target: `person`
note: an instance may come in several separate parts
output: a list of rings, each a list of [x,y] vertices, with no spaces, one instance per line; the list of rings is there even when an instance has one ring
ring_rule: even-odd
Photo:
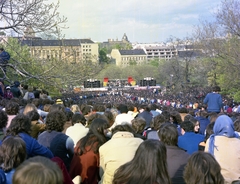
[[[62,133],[63,129],[63,127],[66,121],[66,117],[63,111],[57,110],[59,111],[53,111],[48,114],[46,118],[46,130],[39,135],[37,141],[38,139],[38,143],[50,149],[55,157],[58,157],[62,159],[68,171],[69,171],[71,161],[72,161],[74,150],[74,143],[72,139],[68,136],[66,134]]]
[[[10,54],[3,49],[5,48],[0,48],[0,61],[1,67],[3,71],[4,75],[3,74],[4,77],[3,78],[7,77],[6,76],[6,65],[10,59]]]
[[[100,174],[101,180],[98,184],[103,184],[112,183],[113,177],[115,170],[119,168],[122,165],[128,162],[133,158],[136,151],[138,147],[143,141],[142,139],[134,137],[134,132],[130,125],[126,124],[127,125],[118,125],[114,128],[112,130],[112,137],[109,141],[104,144],[99,148],[100,160]]]
[[[147,138],[143,136],[144,128],[146,127],[146,123],[145,119],[140,117],[138,117],[134,118],[131,122],[132,123],[132,127],[135,133],[134,132],[134,136],[140,138],[144,140]]]
[[[52,158],[53,156],[52,152],[47,148],[41,145],[37,142],[37,140],[30,136],[31,127],[31,123],[30,119],[26,116],[22,114],[20,114],[13,118],[13,119],[8,129],[7,128],[7,133],[6,135],[7,137],[12,136],[20,136],[24,141],[26,145],[27,155],[28,159],[29,157],[38,156],[36,155],[44,156],[48,158]]]
[[[6,86],[6,88],[5,88],[3,97],[9,100],[13,98],[13,93],[11,91],[11,87],[10,86]]]
[[[41,184],[63,184],[63,176],[62,172],[57,164],[49,159],[40,156],[36,156],[25,161],[15,170],[12,181],[13,184],[24,184],[28,183]]]
[[[18,98],[22,95],[20,88],[20,82],[19,81],[15,81],[13,86],[11,87],[11,91],[13,95],[13,97]]]
[[[72,139],[74,142],[74,146],[76,146],[77,142],[88,133],[89,129],[84,126],[86,124],[86,120],[84,116],[82,114],[76,113],[75,113],[72,118],[72,124],[73,126],[68,127],[66,131],[66,135],[67,135],[72,138]]]
[[[165,144],[157,140],[147,140],[143,142],[142,142],[136,151],[135,155],[131,161],[123,165],[118,168],[114,175],[113,184],[162,184],[162,183],[166,184],[170,184],[171,182],[167,169],[167,163],[166,158],[167,160],[166,149]]]
[[[182,149],[177,146],[178,140],[178,133],[177,128],[175,125],[168,123],[164,123],[166,124],[162,124],[158,132],[159,137],[161,141],[165,144],[167,151],[167,156],[168,172],[171,179],[172,184],[185,184],[183,177],[183,173],[184,167],[186,164],[190,156],[186,151]]]
[[[233,122],[231,118],[229,116],[225,115],[220,115],[216,120],[213,128],[213,132],[214,132],[207,141],[206,144],[205,148],[205,152],[208,152],[212,154],[218,162],[221,167],[221,172],[224,178],[226,183],[230,183],[234,181],[235,180],[239,180],[240,176],[240,161],[239,157],[240,149],[239,144],[240,146],[240,139],[238,139],[239,135],[235,133]]]
[[[10,136],[12,137],[7,137],[7,138],[3,140],[2,144],[0,147],[0,162],[1,168],[5,173],[7,182],[5,183],[10,184],[12,183],[12,177],[14,173],[16,168],[26,159],[27,155],[26,150],[26,146],[24,141],[19,137],[18,137]]]
[[[204,151],[206,144],[206,142],[210,136],[214,133],[213,130],[214,124],[216,123],[211,123],[209,124],[208,124],[206,128],[206,132],[204,141],[199,143],[199,151]]]
[[[185,122],[182,122],[180,126],[181,126],[181,130],[182,136],[179,136],[178,139],[178,146],[183,149],[187,151],[187,153],[191,154],[198,150],[198,146],[200,142],[204,141],[204,136],[200,134],[195,134],[194,131],[194,126],[192,122],[188,121],[183,121]]]
[[[221,90],[219,86],[215,86],[214,88],[213,86],[212,92],[207,94],[203,101],[204,104],[207,104],[207,111],[208,113],[213,112],[220,113],[222,111],[223,103],[221,95],[219,93]]]
[[[192,184],[199,183],[203,184],[207,183],[216,184],[224,184],[224,179],[221,173],[221,168],[217,161],[216,160],[211,154],[205,152],[199,151],[201,152],[196,152],[190,157],[186,166],[185,165],[184,174],[184,179],[186,183],[187,184]]]
[[[103,119],[98,118],[94,119],[90,126],[88,134],[84,137],[80,139],[74,149],[74,155],[71,164],[69,173],[72,179],[78,175],[80,175],[82,180],[82,184],[86,184],[89,183],[93,184],[97,184],[99,180],[99,147],[103,145],[106,141],[106,135],[109,125],[108,121],[104,119]]]
[[[11,101],[8,101],[5,107],[5,112],[7,113],[8,117],[8,121],[6,127],[7,128],[9,127],[13,118],[16,117],[16,116],[19,112],[19,104],[15,102]]]
[[[140,108],[139,112],[141,112],[135,117],[139,117],[140,119],[140,117],[145,119],[146,123],[145,129],[149,128],[150,126],[150,124],[152,120],[153,116],[150,111],[150,107],[146,105],[141,105]]]
[[[120,114],[117,115],[115,119],[115,121],[111,127],[109,128],[110,130],[114,128],[115,126],[123,124],[130,124],[131,126],[131,120],[132,122],[133,118],[130,114],[126,114],[128,113],[128,109],[127,105],[121,104],[118,107],[119,112],[120,110]]]
[[[208,114],[205,110],[201,110],[197,112],[197,116],[196,118],[199,123],[200,127],[199,132],[200,134],[205,135],[206,128],[209,123],[210,125],[210,120],[208,118]]]
[[[8,116],[6,112],[2,110],[0,110],[0,140],[2,140],[5,136],[4,128],[6,127],[8,120]]]

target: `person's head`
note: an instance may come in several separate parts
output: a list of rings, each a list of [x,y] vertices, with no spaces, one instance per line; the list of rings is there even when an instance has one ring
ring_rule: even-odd
[[[170,112],[170,122],[178,124],[181,124],[182,120],[180,113],[177,111],[174,111]]]
[[[128,183],[136,183],[140,184],[151,183],[162,183],[167,184],[171,183],[169,177],[167,169],[167,165],[166,158],[167,158],[165,145],[161,142],[157,140],[150,140],[152,139],[142,142],[136,151],[134,158],[129,162],[123,165],[116,171],[114,175],[113,184]]]
[[[214,86],[213,88],[212,86],[212,91],[215,92],[220,92],[221,90],[222,89],[218,86]]]
[[[80,113],[81,112],[79,106],[75,104],[71,106],[71,111],[75,114],[76,113]]]
[[[191,155],[184,170],[184,179],[186,183],[186,184],[203,183],[201,184],[209,183],[220,184],[224,184],[224,179],[221,173],[221,167],[212,155],[206,152],[200,151]]]
[[[13,176],[12,181],[13,184],[24,184],[28,183],[41,184],[63,184],[63,177],[62,172],[57,164],[49,159],[41,156],[38,156],[30,158],[22,163],[16,170]]]
[[[35,111],[33,110],[37,111],[37,109],[35,105],[31,103],[30,103],[26,105],[24,109],[23,113],[25,116],[28,112],[33,111]]]
[[[108,120],[110,125],[111,127],[113,123],[114,123],[115,119],[115,118],[113,114],[110,110],[108,110],[104,112],[104,114]]]
[[[122,113],[127,113],[128,112],[128,108],[127,105],[122,104],[121,103],[118,107],[119,112]]]
[[[211,123],[207,125],[206,130],[205,140],[206,142],[208,138],[213,134],[214,134],[213,129],[215,123]]]
[[[234,127],[235,131],[240,132],[240,119],[238,119],[234,121]]]
[[[209,115],[209,117],[210,123],[214,123],[216,120],[218,116],[219,115],[215,112],[211,112]]]
[[[112,135],[113,135],[118,132],[129,132],[133,134],[134,134],[134,130],[133,129],[129,124],[124,124],[126,125],[118,125],[114,127],[111,131],[112,131]]]
[[[225,115],[222,115],[218,117],[215,122],[213,129],[214,134],[217,135],[223,135],[227,137],[235,137],[236,135],[234,129],[233,121],[232,120],[229,116]]]
[[[164,123],[166,124],[162,124],[158,132],[158,135],[160,139],[165,145],[176,146],[177,146],[178,140],[178,134],[177,127],[175,125],[168,123]]]
[[[65,112],[65,108],[64,105],[60,104],[54,104],[52,105],[51,106],[49,112],[58,111],[60,111]]]
[[[188,121],[183,121],[180,125],[180,126],[182,130],[182,134],[184,134],[186,132],[193,132],[194,130],[194,126],[192,122]]]
[[[15,102],[10,101],[6,104],[5,108],[5,112],[9,115],[14,115],[18,114],[19,110],[19,104]]]
[[[23,141],[21,137],[9,136],[4,139],[1,146],[0,147],[0,158],[1,168],[6,172],[16,168],[26,159],[27,155],[25,142]]]
[[[155,130],[158,130],[162,124],[166,123],[167,122],[164,115],[160,114],[156,116],[152,119],[152,120],[150,124],[151,128]]]
[[[0,110],[0,129],[5,128],[7,124],[8,120],[8,117],[6,112],[2,110]]]
[[[144,118],[138,117],[136,118],[131,121],[132,125],[133,130],[134,128],[135,133],[139,134],[143,134],[141,133],[143,132],[146,125],[146,120]]]
[[[200,128],[200,124],[198,120],[193,117],[191,117],[190,116],[189,121],[193,123],[194,127],[194,132],[197,133],[198,133]]]
[[[93,121],[94,120],[98,118],[102,119],[106,119],[104,120],[108,121],[107,117],[104,115],[97,113],[93,113],[86,118],[87,120],[87,127],[90,127]]]
[[[14,85],[15,87],[19,87],[20,86],[20,82],[18,81],[14,81]]]
[[[82,123],[80,124],[84,125],[86,124],[86,120],[84,116],[81,114],[77,113],[73,115],[72,119],[72,123],[73,125],[77,123]]]
[[[96,135],[101,135],[105,136],[106,132],[106,131],[109,127],[109,122],[105,119],[99,118],[97,118],[93,120],[90,126],[89,131],[90,132]]]
[[[20,133],[25,133],[29,134],[31,129],[31,122],[29,118],[23,114],[20,114],[18,115],[12,119],[11,123],[7,130],[7,135],[18,135]]]
[[[50,104],[45,104],[43,108],[43,109],[45,112],[49,112],[52,105]]]
[[[49,131],[55,131],[53,130],[60,132],[62,132],[64,128],[64,124],[66,123],[66,117],[64,113],[65,112],[59,111],[61,110],[57,110],[55,111],[49,112],[46,118],[46,129]]]
[[[85,106],[81,109],[83,110],[81,110],[83,115],[88,115],[92,113],[92,106],[88,105]]]
[[[27,118],[28,116],[30,120],[33,121],[38,121],[40,117],[39,113],[35,110],[31,110],[33,111],[30,111],[26,114]]]

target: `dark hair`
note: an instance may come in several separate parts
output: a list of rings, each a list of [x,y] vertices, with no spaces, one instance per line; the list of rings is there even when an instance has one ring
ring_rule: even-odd
[[[171,113],[170,111],[170,116],[173,120],[173,122],[177,124],[181,124],[182,123],[182,119],[180,113],[177,111],[172,111]]]
[[[131,121],[132,125],[133,130],[134,128],[135,133],[140,134],[143,132],[146,125],[146,120],[145,119],[141,117],[138,117],[136,118]]]
[[[58,111],[66,112],[65,111],[65,107],[61,104],[55,104],[51,105],[51,106],[49,110],[49,112]]]
[[[63,184],[63,175],[58,165],[49,159],[41,156],[36,156],[31,158],[30,158],[23,162],[16,170],[13,176],[12,181],[13,184],[24,184],[28,183],[41,184]]]
[[[192,122],[188,121],[183,121],[180,125],[181,128],[186,132],[193,132],[194,130],[194,126]]]
[[[104,132],[105,129],[109,128],[109,124],[107,120],[99,118],[95,118],[97,119],[94,119],[90,126],[89,131],[86,136],[79,140],[77,144],[77,151],[79,155],[80,155],[84,154],[87,150],[86,149],[87,146],[90,146],[90,150],[91,149],[95,152],[93,153],[98,153],[99,149],[99,147],[105,143],[106,142],[106,138]]]
[[[26,116],[22,114],[18,114],[20,115],[15,116],[12,120],[10,125],[7,130],[7,135],[12,135],[14,136],[19,134],[20,133],[25,133],[29,134],[31,130],[31,123],[30,119]]]
[[[33,121],[39,120],[40,116],[38,112],[35,110],[31,110],[33,111],[30,111],[26,114],[27,118],[28,116],[30,120]]]
[[[123,124],[125,125],[118,125],[111,130],[112,131],[112,135],[113,135],[118,132],[121,131],[125,132],[129,132],[133,134],[134,134],[134,131],[132,127],[128,124]]]
[[[5,128],[7,124],[8,120],[8,117],[6,112],[2,110],[0,110],[0,129]]]
[[[46,118],[46,128],[48,131],[52,131],[54,130],[60,132],[62,132],[64,128],[64,124],[66,123],[66,117],[64,113],[65,112],[63,112],[59,110],[57,111],[58,110],[50,112],[49,112]]]
[[[66,121],[71,121],[74,114],[72,111],[64,111],[66,117]]]
[[[167,122],[165,117],[161,114],[160,114],[156,116],[152,119],[151,124],[151,128],[155,130],[158,130],[162,124],[163,124]]]
[[[77,113],[73,115],[72,119],[72,123],[73,125],[77,123],[80,123],[84,125],[86,124],[86,120],[84,116],[82,114],[78,113]]]
[[[178,140],[178,134],[177,127],[175,125],[168,123],[164,123],[166,124],[162,124],[158,132],[158,135],[160,139],[164,144],[172,146],[177,146]]]
[[[84,106],[81,110],[82,114],[85,115],[86,115],[92,111],[92,106],[88,105]]]
[[[115,120],[113,113],[109,110],[108,110],[104,112],[104,114],[108,120],[110,125],[110,127],[111,127]]]
[[[128,111],[128,107],[126,105],[122,104],[120,104],[117,109],[121,112],[119,113],[127,113]]]
[[[165,145],[161,142],[157,140],[150,140],[152,139],[142,142],[136,151],[134,158],[129,162],[121,166],[117,170],[114,175],[113,184],[151,184],[156,183],[160,184],[164,183],[165,184],[169,184],[171,183],[167,169],[166,154],[166,149]]]
[[[214,86],[213,88],[212,86],[212,91],[215,92],[220,92],[221,90],[222,89],[218,86]]]
[[[23,141],[21,137],[17,137],[11,136],[4,139],[0,148],[0,158],[1,168],[6,172],[18,167],[26,158],[27,157],[26,146],[25,142]]]
[[[211,123],[207,125],[206,129],[205,142],[206,142],[209,137],[213,134],[214,134],[213,129],[215,123]]]
[[[169,122],[170,120],[170,115],[169,111],[164,111],[161,113],[165,118],[166,122]]]
[[[206,184],[224,184],[224,179],[221,173],[221,168],[220,166],[213,156],[209,153],[201,151],[192,154],[187,163],[184,170],[184,179],[186,183],[187,184],[193,184],[197,183]]]
[[[19,104],[15,102],[10,101],[6,104],[5,109],[6,113],[9,115],[14,115],[18,114],[19,110]]]
[[[240,132],[240,119],[236,119],[234,122],[234,127],[235,131]]]

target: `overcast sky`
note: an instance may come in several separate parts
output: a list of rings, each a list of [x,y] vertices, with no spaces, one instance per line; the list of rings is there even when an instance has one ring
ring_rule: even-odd
[[[159,42],[164,42],[171,36],[179,38],[183,38],[192,34],[193,26],[199,24],[199,19],[211,19],[212,15],[217,8],[221,1],[222,0],[60,0],[60,6],[59,10],[61,14],[68,18],[67,26],[70,28],[63,30],[66,38],[90,38],[94,41],[100,42],[118,38],[120,40],[125,32],[126,33],[130,42],[146,43]]]

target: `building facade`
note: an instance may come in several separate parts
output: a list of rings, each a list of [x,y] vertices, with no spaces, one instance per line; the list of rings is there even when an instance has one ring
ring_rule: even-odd
[[[27,45],[30,49],[31,55],[40,59],[52,59],[52,58],[64,60],[75,63],[87,60],[91,60],[93,62],[98,62],[98,44],[93,42],[91,39],[73,39],[51,40],[47,40],[32,38],[25,38],[27,39],[20,40],[21,45]]]
[[[140,64],[146,63],[147,59],[147,56],[143,49],[125,50],[112,49],[111,56],[115,61],[117,66],[127,66],[131,64],[131,63]]]

